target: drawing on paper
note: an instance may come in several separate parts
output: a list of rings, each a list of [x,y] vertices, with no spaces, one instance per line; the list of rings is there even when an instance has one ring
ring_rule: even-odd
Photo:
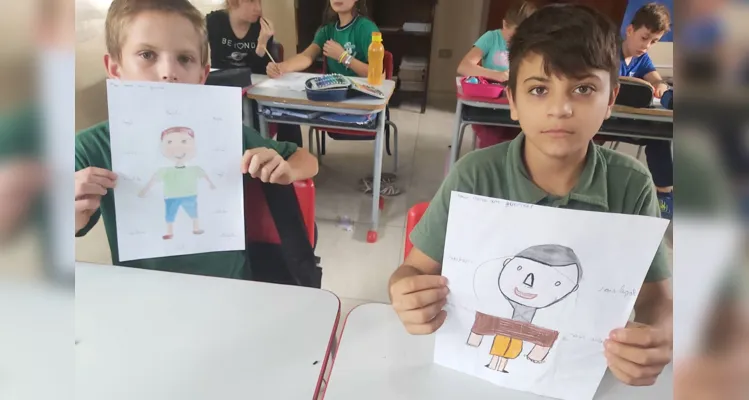
[[[195,135],[192,129],[185,127],[172,127],[165,130],[161,134],[160,150],[165,157],[174,163],[174,167],[164,167],[155,172],[147,184],[139,193],[139,197],[145,197],[152,187],[159,181],[163,184],[165,211],[166,234],[161,237],[165,240],[173,239],[174,233],[173,226],[180,208],[192,219],[193,227],[192,234],[199,235],[205,232],[200,227],[198,215],[198,180],[205,179],[213,190],[215,186],[206,173],[200,166],[186,164],[195,157],[196,153]]]
[[[534,363],[543,363],[559,335],[558,331],[536,326],[531,323],[537,310],[546,308],[558,303],[578,289],[582,274],[582,268],[579,258],[571,248],[555,244],[543,244],[529,247],[512,257],[505,259],[497,281],[497,286],[502,295],[514,310],[510,319],[477,312],[466,344],[475,347],[480,345],[484,336],[494,336],[490,352],[491,357],[486,367],[492,370],[508,373],[506,368],[509,361],[519,357],[523,349],[523,341],[532,343],[533,347],[526,357]]]

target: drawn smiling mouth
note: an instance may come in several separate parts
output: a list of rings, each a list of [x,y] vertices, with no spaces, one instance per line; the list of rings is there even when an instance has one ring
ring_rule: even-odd
[[[517,287],[514,289],[514,293],[518,296],[525,299],[532,299],[538,296],[536,295],[538,294],[527,293],[520,291]]]
[[[180,156],[175,155],[175,158],[179,159],[183,159],[186,155],[186,153],[184,153]]]

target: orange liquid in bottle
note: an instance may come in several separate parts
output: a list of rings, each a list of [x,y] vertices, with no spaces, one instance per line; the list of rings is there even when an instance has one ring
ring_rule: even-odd
[[[372,32],[372,42],[369,47],[368,52],[368,83],[375,86],[383,84],[383,63],[385,50],[382,41],[382,37],[380,32]]]

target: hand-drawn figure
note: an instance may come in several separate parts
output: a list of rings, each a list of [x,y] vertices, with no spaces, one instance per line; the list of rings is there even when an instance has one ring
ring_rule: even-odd
[[[542,328],[531,324],[537,310],[545,308],[557,303],[578,289],[582,273],[580,261],[572,249],[561,245],[547,244],[529,247],[515,256],[504,261],[498,280],[499,290],[513,308],[513,316],[508,319],[477,312],[467,344],[478,348],[484,335],[495,335],[490,352],[492,356],[486,368],[507,373],[506,366],[509,360],[517,358],[522,353],[523,341],[532,342],[534,346],[526,357],[531,361],[537,363],[543,362],[558,336],[558,331]]]
[[[203,169],[198,166],[189,166],[185,164],[195,157],[196,150],[194,133],[192,129],[185,127],[173,127],[162,131],[161,136],[161,142],[160,146],[162,154],[167,158],[175,162],[175,167],[160,168],[138,195],[143,198],[157,181],[163,182],[165,207],[165,218],[168,232],[161,238],[168,240],[174,238],[173,225],[180,207],[184,210],[193,221],[193,234],[198,235],[204,233],[199,224],[197,203],[198,187],[198,180],[202,178],[208,182],[212,190],[216,187]]]

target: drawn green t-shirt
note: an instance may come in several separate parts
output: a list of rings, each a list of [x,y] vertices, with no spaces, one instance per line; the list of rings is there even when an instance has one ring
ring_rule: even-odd
[[[356,59],[364,63],[368,63],[368,53],[371,42],[373,32],[379,32],[379,30],[374,22],[362,16],[357,16],[354,20],[344,27],[340,27],[337,22],[328,24],[319,29],[314,38],[313,43],[318,45],[322,50],[327,41],[332,39],[338,43],[351,55]],[[355,72],[347,68],[336,60],[327,57],[327,72],[341,74],[347,76],[356,76]]]
[[[157,171],[156,176],[163,182],[164,192],[164,198],[175,198],[196,196],[198,193],[198,180],[206,175],[202,168],[197,166],[184,166],[182,167],[168,167],[162,168]]]

